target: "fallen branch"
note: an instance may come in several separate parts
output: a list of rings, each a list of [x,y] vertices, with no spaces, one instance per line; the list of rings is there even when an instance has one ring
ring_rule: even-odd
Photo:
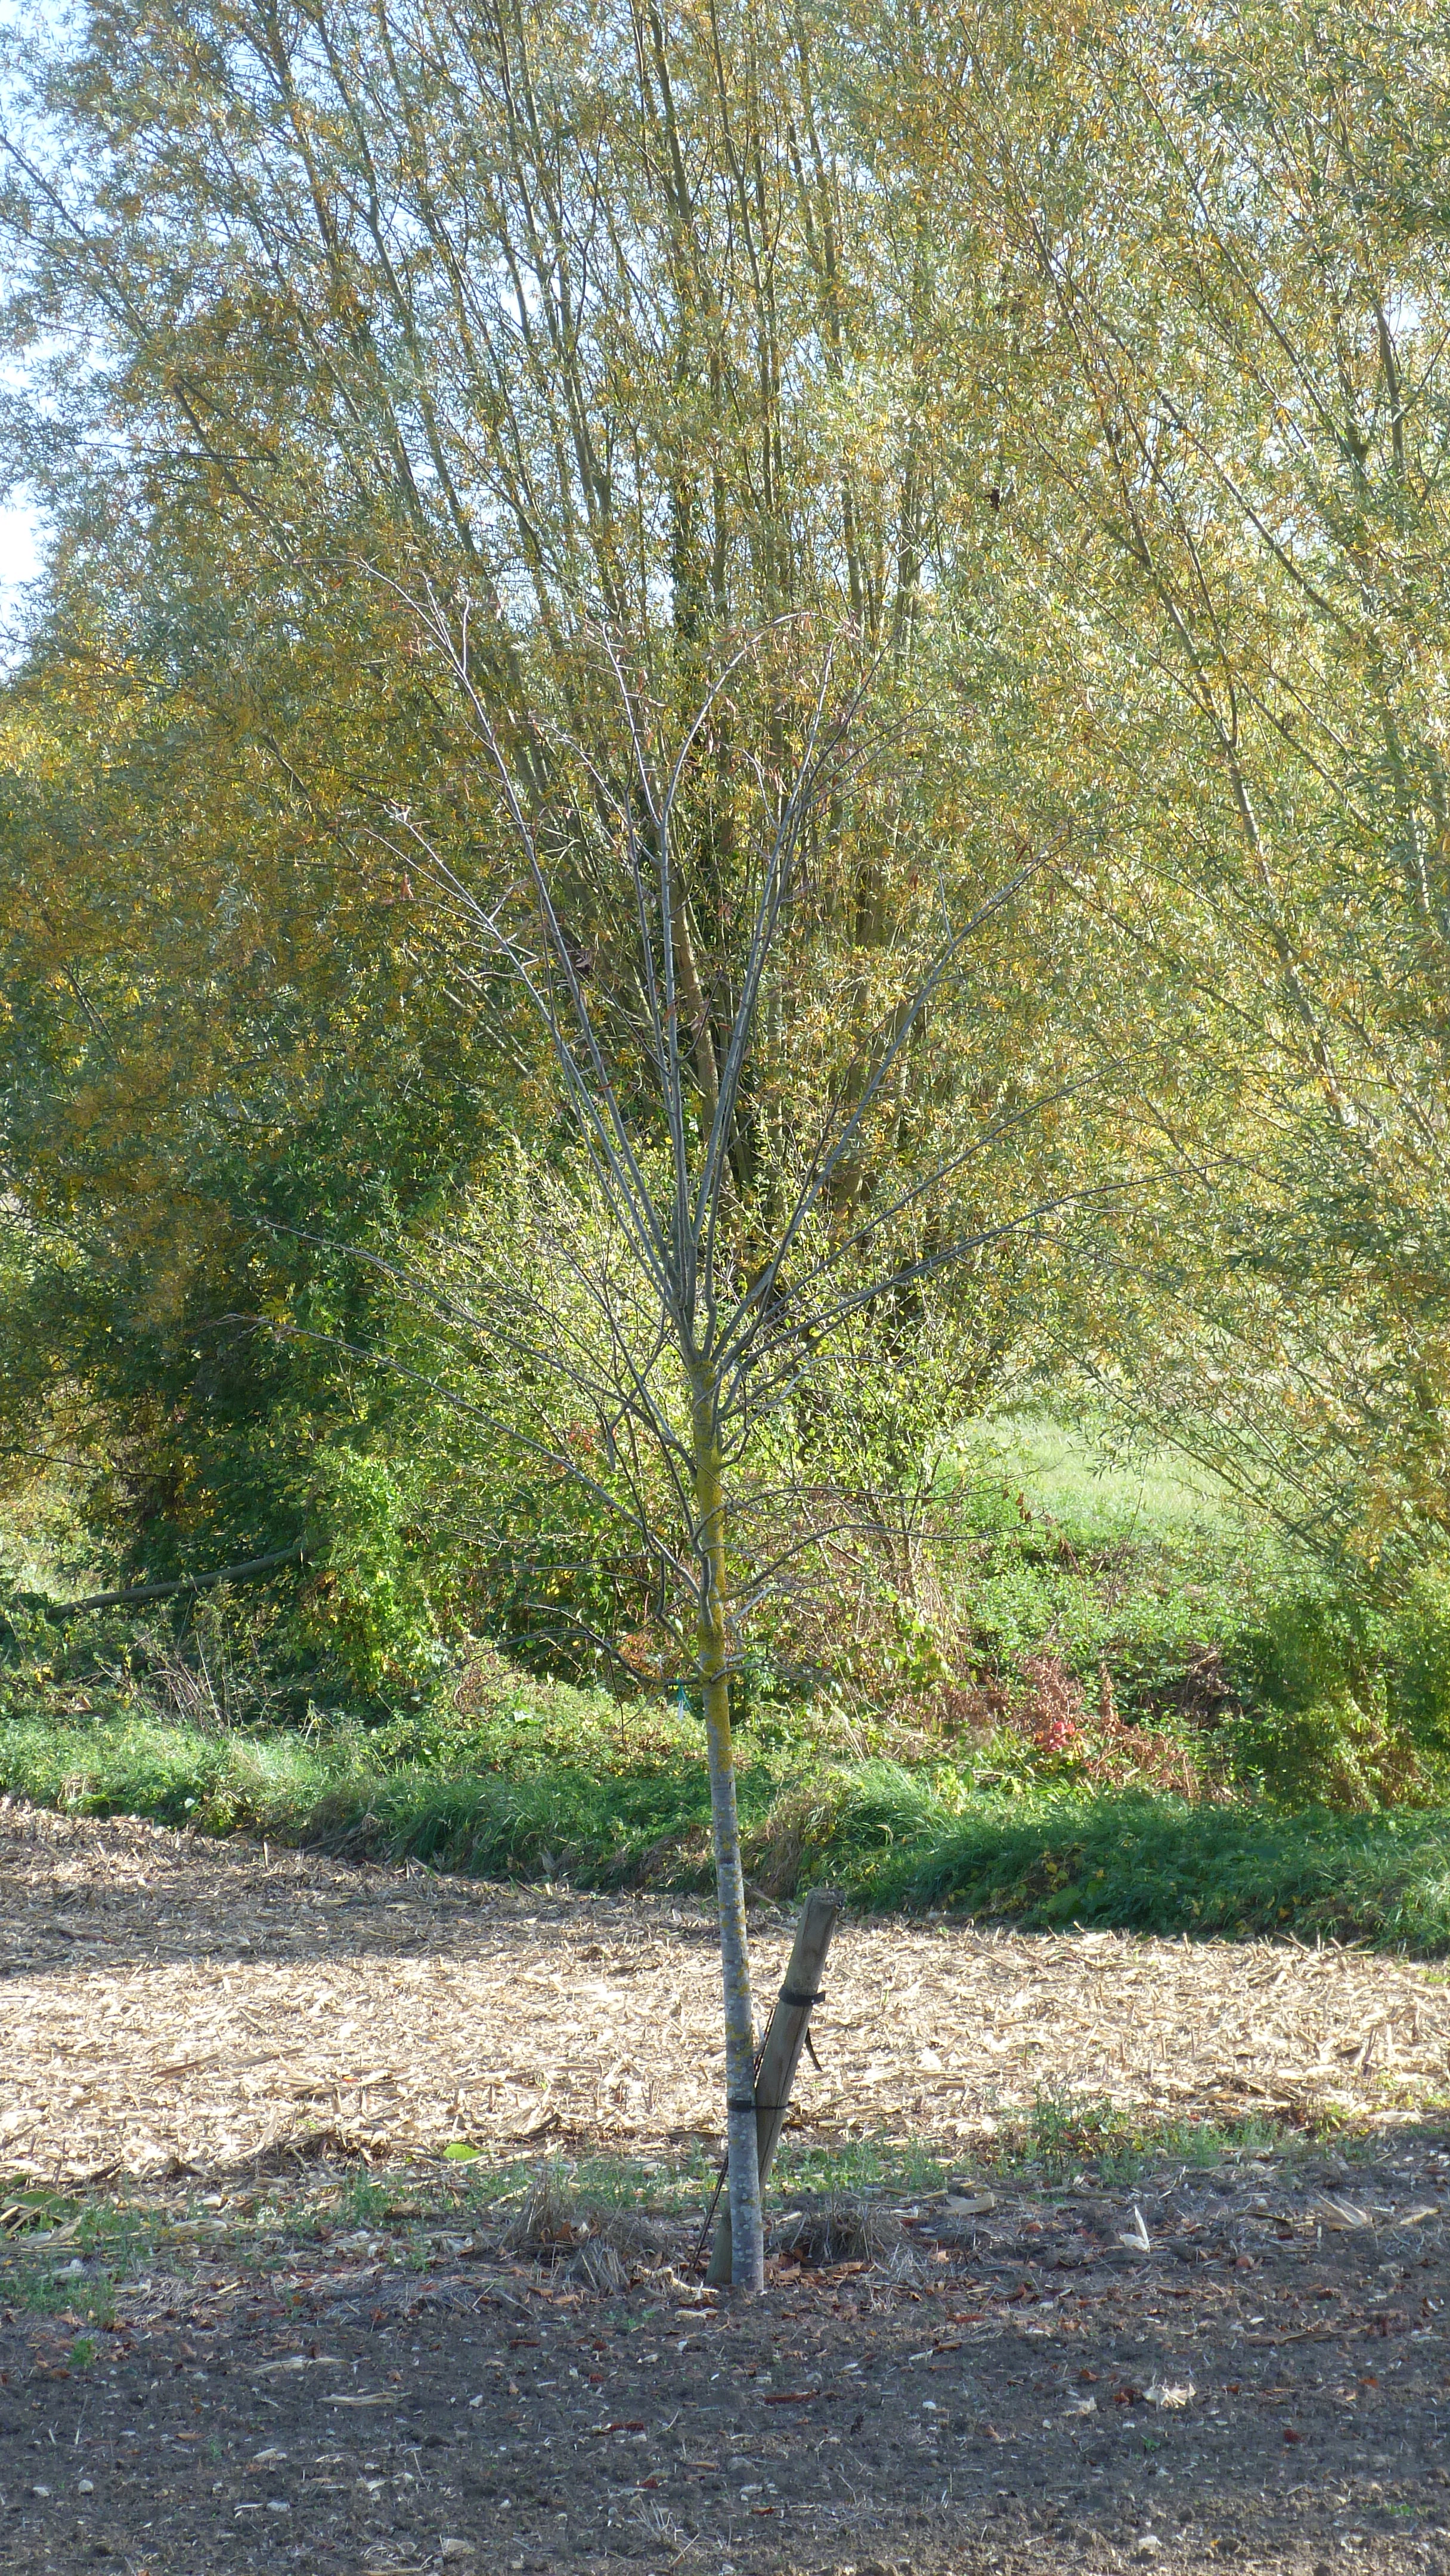
[[[102,1593],[69,1603],[54,1603],[40,1595],[19,1595],[25,1606],[40,1611],[48,1619],[61,1620],[112,1607],[130,1606],[212,1588],[226,1582],[252,1579],[291,1563],[305,1563],[309,1557],[306,1541],[298,1540],[285,1548],[206,1573]]]

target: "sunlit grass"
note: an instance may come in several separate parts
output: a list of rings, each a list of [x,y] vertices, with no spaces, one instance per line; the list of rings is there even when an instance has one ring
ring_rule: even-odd
[[[1343,1815],[1320,1809],[1287,1815],[1250,1803],[1203,1806],[1137,1792],[1089,1794],[1061,1787],[979,1790],[969,1764],[810,1763],[746,1763],[740,1780],[742,1816],[753,1867],[787,1853],[791,1875],[772,1881],[781,1895],[829,1879],[858,1910],[968,1914],[1038,1928],[1084,1927],[1239,1937],[1285,1934],[1356,1938],[1430,1957],[1450,1950],[1450,1811],[1439,1808]],[[216,1737],[152,1721],[12,1721],[0,1726],[0,1788],[76,1814],[135,1814],[216,1833],[244,1830],[375,1859],[414,1860],[483,1877],[564,1880],[592,1888],[704,1889],[710,1881],[704,1760],[679,1755],[644,1774],[533,1761],[524,1772],[369,1768],[355,1747],[343,1758],[289,1738]]]
[[[1009,1501],[1020,1491],[1028,1508],[1086,1538],[1152,1540],[1167,1533],[1205,1530],[1240,1548],[1250,1542],[1257,1554],[1266,1542],[1249,1536],[1233,1495],[1218,1477],[1176,1452],[1107,1442],[1082,1415],[1072,1419],[1040,1409],[1021,1408],[990,1413],[956,1434],[943,1465],[970,1487],[1000,1487]]]

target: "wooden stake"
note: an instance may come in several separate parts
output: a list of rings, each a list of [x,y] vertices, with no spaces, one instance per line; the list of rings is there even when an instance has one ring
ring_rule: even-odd
[[[783,2127],[814,2001],[819,1999],[820,1978],[839,1911],[839,1900],[822,1889],[811,1890],[802,1910],[785,1979],[774,2008],[755,2084],[756,2138],[760,2184],[764,2186]],[[718,2221],[707,2278],[710,2284],[721,2287],[732,2279],[733,2249],[729,2202]]]

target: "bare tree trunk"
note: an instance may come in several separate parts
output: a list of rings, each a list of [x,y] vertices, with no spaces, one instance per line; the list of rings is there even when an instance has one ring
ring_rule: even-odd
[[[729,2189],[734,2285],[756,2294],[764,2290],[764,2253],[754,2080],[754,2032],[727,1668],[724,1503],[714,1385],[707,1368],[692,1371],[695,1494],[702,1570],[699,1624],[699,1657],[709,1761],[724,2003]]]
[[[817,1984],[839,1910],[839,1900],[819,1887],[808,1894],[799,1920],[783,1986],[771,2017],[757,2081],[757,2160],[763,2187],[784,2127],[801,2051],[806,2042],[812,2004],[818,1999]],[[727,2207],[719,2222],[706,2281],[717,2286],[733,2278],[732,2218]]]

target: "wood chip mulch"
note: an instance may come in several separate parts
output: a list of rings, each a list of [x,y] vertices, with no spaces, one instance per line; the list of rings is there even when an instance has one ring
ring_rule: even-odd
[[[705,1910],[665,1899],[592,1897],[557,1888],[512,1889],[192,1837],[133,1822],[67,1818],[0,1800],[0,2171],[57,2182],[215,2172],[307,2150],[385,2162],[467,2140],[498,2154],[539,2147],[653,2153],[718,2136],[723,2070],[712,1924]],[[824,2074],[802,2073],[799,2110],[816,2139],[909,2136],[965,2151],[1044,2095],[1090,2096],[1151,2117],[1392,2125],[1443,2105],[1450,2094],[1450,1988],[1432,1969],[1350,1948],[1161,1941],[1109,1934],[1019,1935],[950,1922],[847,1922],[838,1933],[814,2030]],[[770,1908],[755,1918],[756,2006],[762,2018],[789,1950],[789,1918]]]

